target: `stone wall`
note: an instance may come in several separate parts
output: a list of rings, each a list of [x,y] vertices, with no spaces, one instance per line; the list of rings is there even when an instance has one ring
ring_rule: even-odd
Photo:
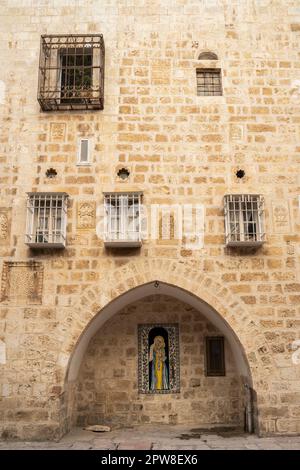
[[[68,428],[66,410],[74,394],[65,388],[68,365],[83,332],[89,323],[107,304],[136,286],[159,279],[186,289],[213,306],[241,340],[250,366],[259,403],[260,433],[300,433],[300,368],[296,353],[300,332],[300,283],[299,138],[300,130],[299,85],[299,51],[300,13],[298,0],[123,0],[76,0],[72,5],[66,0],[10,0],[1,3],[0,42],[2,64],[0,87],[0,269],[1,273],[0,326],[1,353],[0,372],[0,432],[3,436],[33,439],[58,437]],[[92,112],[41,112],[36,98],[40,39],[41,34],[69,34],[73,33],[103,33],[106,49],[104,110]],[[107,250],[95,230],[98,220],[95,209],[103,203],[103,191],[117,187],[141,189],[144,204],[203,204],[205,217],[203,245],[197,249],[189,249],[182,240],[147,239],[140,250]],[[30,191],[64,191],[69,194],[67,236],[66,250],[31,250],[25,244],[26,194]],[[224,243],[223,195],[231,193],[261,193],[265,199],[266,244],[256,251],[227,249]],[[199,65],[198,56],[201,51],[214,51],[218,56],[217,66],[222,69],[223,96],[201,97],[196,95],[196,69]],[[92,137],[91,166],[76,166],[79,137]],[[130,170],[129,182],[121,182],[116,173],[123,165]],[[58,175],[50,180],[45,172],[52,166]],[[243,179],[235,177],[238,169],[246,171]],[[83,208],[89,211],[89,222],[83,219]]]
[[[157,295],[146,298],[131,305],[118,313],[101,328],[91,341],[83,361],[78,379],[77,400],[77,418],[75,422],[79,425],[103,423],[115,426],[154,423],[213,425],[232,425],[244,428],[244,400],[242,379],[237,372],[230,347],[227,341],[225,347],[226,377],[207,377],[205,373],[205,336],[221,335],[213,325],[209,324],[202,315],[190,306],[169,297]],[[180,393],[151,395],[138,393],[137,373],[138,363],[138,340],[137,325],[147,323],[160,323],[179,323],[180,339]]]

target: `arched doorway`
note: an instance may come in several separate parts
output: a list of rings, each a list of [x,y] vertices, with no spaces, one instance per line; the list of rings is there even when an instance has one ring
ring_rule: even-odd
[[[235,425],[241,428],[245,426],[250,433],[256,425],[256,410],[251,373],[244,349],[235,333],[221,315],[211,306],[197,296],[186,290],[164,282],[156,281],[144,284],[129,290],[105,306],[91,321],[80,337],[69,362],[67,377],[67,387],[69,395],[69,419],[72,424],[92,424],[101,423],[122,425],[145,423],[187,423],[203,425]],[[154,394],[140,393],[139,386],[139,348],[138,329],[141,324],[163,326],[177,323],[179,331],[180,366],[180,391]],[[207,376],[207,354],[205,341],[206,337],[223,337],[225,344],[225,366],[226,374],[222,376]]]

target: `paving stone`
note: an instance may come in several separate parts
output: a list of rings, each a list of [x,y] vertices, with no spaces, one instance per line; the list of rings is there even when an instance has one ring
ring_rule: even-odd
[[[101,450],[112,450],[116,449],[123,450],[148,450],[152,448],[155,450],[217,450],[221,449],[228,450],[242,449],[246,450],[256,450],[265,449],[272,450],[291,449],[300,450],[300,437],[277,437],[260,438],[254,435],[237,436],[225,438],[216,434],[210,435],[211,434],[204,435],[197,439],[182,440],[178,436],[188,431],[187,426],[155,426],[143,426],[130,429],[125,429],[113,430],[110,434],[101,435],[85,431],[80,428],[75,428],[58,442],[49,441],[45,442],[16,442],[0,441],[0,450],[13,449],[26,449],[37,450],[42,449],[57,450],[61,449],[82,450],[94,449]]]
[[[130,441],[120,442],[117,448],[119,450],[126,450],[124,449],[131,450],[150,450],[152,447],[152,442],[150,441],[141,441],[135,440],[137,441]]]

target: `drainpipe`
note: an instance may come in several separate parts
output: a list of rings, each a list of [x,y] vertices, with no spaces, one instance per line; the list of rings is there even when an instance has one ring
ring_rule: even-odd
[[[245,383],[244,386],[247,392],[247,401],[245,409],[245,431],[251,434],[252,433],[254,432],[253,425],[253,397],[252,390],[249,384]]]

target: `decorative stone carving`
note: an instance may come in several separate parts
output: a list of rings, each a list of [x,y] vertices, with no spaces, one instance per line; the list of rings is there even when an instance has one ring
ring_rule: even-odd
[[[274,232],[277,233],[288,233],[290,230],[290,219],[288,203],[284,201],[282,201],[277,202],[272,203],[273,223]]]
[[[230,126],[230,140],[235,142],[239,142],[243,141],[244,135],[244,129],[242,125],[232,124]]]
[[[290,243],[290,241],[288,241],[287,244],[287,254],[292,256],[293,255],[295,254],[295,246]]]
[[[6,364],[6,346],[4,342],[5,341],[0,340],[0,364]]]
[[[10,225],[9,210],[4,208],[0,208],[0,245],[6,243],[9,237],[10,231]]]
[[[34,304],[40,304],[42,301],[43,275],[43,267],[41,263],[34,261],[30,262],[4,262],[1,287],[1,301],[8,302],[19,305]]]
[[[66,130],[66,125],[65,123],[53,122],[51,123],[50,124],[50,139],[53,141],[63,141],[65,140]]]
[[[93,201],[83,201],[78,203],[77,214],[77,228],[80,229],[88,229],[93,228],[95,227],[96,213],[96,203]]]

